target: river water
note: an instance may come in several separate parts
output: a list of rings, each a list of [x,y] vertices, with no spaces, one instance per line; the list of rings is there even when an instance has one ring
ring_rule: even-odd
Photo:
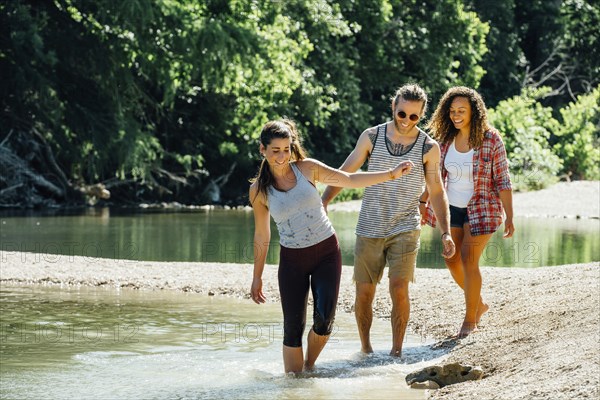
[[[125,398],[226,399],[233,398],[256,399],[274,398],[295,399],[425,399],[424,392],[407,388],[404,378],[406,374],[431,363],[442,362],[446,349],[431,350],[432,341],[408,333],[401,361],[388,356],[391,338],[389,322],[375,320],[372,329],[374,355],[361,355],[353,315],[339,312],[330,342],[317,362],[317,370],[297,377],[284,375],[281,351],[281,310],[277,304],[256,305],[249,301],[210,297],[189,293],[163,291],[155,292],[88,287],[4,286],[0,287],[1,322],[0,329],[0,377],[2,398],[81,398],[92,399]]]
[[[153,261],[175,261],[253,263],[253,216],[250,210],[188,210],[156,211],[124,210],[103,208],[67,213],[63,211],[29,212],[0,212],[0,249],[7,251],[18,251]],[[503,239],[501,230],[493,235],[480,261],[481,266],[512,267],[534,267],[600,261],[600,219],[579,219],[517,218],[515,222],[516,232],[512,239]],[[358,216],[357,212],[331,212],[330,217],[339,237],[344,265],[353,265],[354,231]],[[418,268],[445,268],[441,253],[440,232],[424,226],[421,236],[421,248],[417,262]],[[276,227],[272,226],[272,237],[267,263],[277,264],[279,249]]]

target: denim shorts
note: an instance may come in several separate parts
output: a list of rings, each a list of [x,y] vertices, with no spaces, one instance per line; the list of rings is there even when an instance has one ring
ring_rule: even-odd
[[[450,223],[451,227],[463,228],[464,224],[468,223],[468,219],[467,208],[461,208],[450,205]]]

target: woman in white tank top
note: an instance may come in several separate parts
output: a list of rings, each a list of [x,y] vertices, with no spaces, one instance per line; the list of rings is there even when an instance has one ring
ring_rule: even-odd
[[[481,316],[490,309],[481,297],[482,280],[479,265],[479,260],[491,236],[503,222],[503,210],[506,214],[504,238],[512,237],[514,230],[512,200],[512,190],[505,148],[499,134],[488,125],[486,108],[482,98],[475,90],[464,87],[455,87],[448,90],[442,98],[430,121],[429,126],[441,147],[441,162],[442,176],[445,181],[450,206],[451,224],[451,234],[458,250],[453,257],[444,260],[456,283],[464,290],[466,306],[465,316],[457,336],[464,337],[477,330]],[[435,219],[430,209],[422,207],[425,222],[435,226]],[[421,197],[421,203],[426,204],[427,192]]]

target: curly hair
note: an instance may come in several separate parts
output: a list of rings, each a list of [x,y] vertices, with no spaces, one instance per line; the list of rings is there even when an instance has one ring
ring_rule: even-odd
[[[279,120],[269,121],[263,126],[260,137],[260,142],[265,148],[271,143],[273,139],[291,139],[291,156],[290,161],[302,160],[308,157],[301,143],[301,139],[295,123],[289,119],[284,118]],[[263,159],[257,175],[251,182],[257,181],[258,187],[257,195],[261,193],[266,194],[268,187],[274,184],[275,180],[271,172],[265,159]]]
[[[467,98],[471,106],[471,116],[469,140],[469,144],[471,148],[478,148],[482,145],[485,132],[491,128],[488,121],[487,110],[483,99],[479,93],[473,89],[466,87],[460,86],[448,89],[441,99],[430,120],[427,127],[432,133],[435,139],[442,144],[450,143],[457,135],[458,131],[450,118],[450,108],[453,100],[457,97],[462,97]]]

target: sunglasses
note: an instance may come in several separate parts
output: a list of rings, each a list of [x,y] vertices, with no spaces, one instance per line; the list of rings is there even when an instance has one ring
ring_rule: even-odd
[[[411,114],[409,117],[410,120],[414,122],[418,121],[420,117],[419,115],[415,114]],[[407,116],[406,112],[402,111],[398,111],[397,116],[401,119],[403,119],[407,117]]]

